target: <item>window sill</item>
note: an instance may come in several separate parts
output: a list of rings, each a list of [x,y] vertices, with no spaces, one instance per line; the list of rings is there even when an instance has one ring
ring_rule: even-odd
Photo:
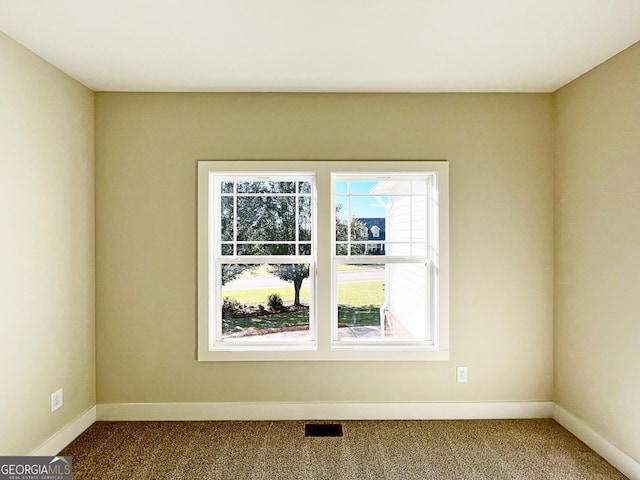
[[[280,346],[266,347],[236,347],[232,349],[218,350],[201,350],[198,355],[198,362],[231,362],[254,361],[449,361],[449,351],[422,347],[408,348],[404,346],[400,349],[393,346],[362,346],[350,345],[348,346],[340,346],[328,349],[318,349],[298,346],[284,347]]]

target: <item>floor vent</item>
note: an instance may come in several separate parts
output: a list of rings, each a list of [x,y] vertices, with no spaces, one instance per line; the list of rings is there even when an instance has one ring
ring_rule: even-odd
[[[343,435],[342,424],[305,424],[305,437],[342,437]]]

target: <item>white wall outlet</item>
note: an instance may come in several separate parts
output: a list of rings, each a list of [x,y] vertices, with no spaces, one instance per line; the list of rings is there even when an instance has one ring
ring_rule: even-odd
[[[53,412],[63,406],[63,389],[61,388],[55,392],[51,394],[51,412]]]
[[[468,372],[467,367],[457,367],[456,372],[456,379],[458,383],[464,383],[468,382]]]

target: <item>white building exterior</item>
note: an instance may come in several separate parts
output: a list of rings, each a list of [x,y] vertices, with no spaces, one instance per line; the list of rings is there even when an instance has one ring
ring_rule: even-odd
[[[380,182],[371,193],[386,197],[386,256],[420,256],[426,254],[426,233],[427,197],[423,188],[416,192],[418,185],[425,187],[423,183],[413,182],[413,195],[397,196],[402,193],[408,193],[407,189],[408,181],[398,181]],[[381,318],[384,326],[383,315],[388,317],[390,311],[393,321],[399,322],[415,339],[425,339],[428,335],[426,317],[429,286],[427,269],[424,263],[388,263],[386,267],[385,294],[385,303],[381,309]]]

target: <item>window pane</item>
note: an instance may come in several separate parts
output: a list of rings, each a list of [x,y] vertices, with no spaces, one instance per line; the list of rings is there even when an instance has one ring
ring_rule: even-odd
[[[422,180],[418,181],[413,181],[412,184],[412,194],[425,194],[426,192],[426,182],[425,180]]]
[[[237,182],[237,189],[238,193],[295,193],[295,182],[260,181],[255,181],[253,182]]]
[[[311,210],[311,198],[307,196],[300,196],[299,199],[298,226],[299,241],[310,241],[311,239],[312,226],[311,225],[312,221]]]
[[[408,264],[386,264],[387,282],[385,292],[385,336],[391,338],[424,340],[427,336],[427,301],[429,297],[427,289],[427,268],[425,264]]]
[[[221,196],[221,237],[222,241],[232,241],[233,239],[234,198],[233,197]]]
[[[385,218],[385,208],[388,203],[388,196],[373,196],[363,195],[361,196],[354,196],[350,197],[351,205],[351,216],[361,219],[364,218]]]
[[[363,241],[367,240],[368,236],[368,232],[367,225],[359,219],[353,218],[350,223],[350,240],[355,241]]]
[[[424,196],[416,196],[412,198],[412,241],[424,241],[426,238],[426,205]]]
[[[386,221],[384,217],[379,218],[364,218],[356,220],[357,228],[351,228],[351,240],[356,241],[385,242],[386,238]]]
[[[411,244],[407,243],[386,243],[386,254],[396,256],[414,256],[424,254],[424,246],[422,249],[422,253],[418,253],[416,249],[412,250],[411,248]]]
[[[378,234],[377,239],[380,239],[380,235],[384,236],[386,221],[386,197],[364,196],[352,196],[350,200],[351,226],[350,232],[352,241],[362,241],[372,239],[374,233]],[[371,227],[375,227],[372,232]]]
[[[348,197],[336,197],[336,241],[344,241],[348,240],[348,220],[349,216],[348,203]]]
[[[233,245],[234,244],[222,244],[221,247],[221,253],[223,256],[227,256],[232,255],[234,254]]]
[[[354,338],[382,339],[380,311],[385,299],[384,285],[385,279],[385,265],[339,265],[337,273],[338,327],[339,337]]]
[[[310,194],[311,192],[311,183],[307,181],[303,181],[298,183],[298,187],[299,193],[304,194]]]
[[[338,194],[347,194],[348,192],[348,182],[344,181],[337,181],[335,185],[335,193]]]
[[[232,282],[237,278],[243,276],[245,272],[251,272],[258,266],[256,265],[230,264],[226,264],[221,266],[221,271],[222,285],[223,287],[230,282]]]
[[[424,340],[427,334],[426,309],[427,288],[426,283],[426,268],[424,264],[391,263],[383,265],[341,265],[337,267],[338,339],[379,340],[385,339],[398,340]]]
[[[233,193],[233,182],[221,182],[221,193],[225,194],[226,193]]]
[[[352,244],[350,248],[350,254],[353,255],[363,255],[365,252],[365,245],[362,243],[358,244]]]
[[[296,228],[295,217],[295,197],[275,196],[255,196],[245,197],[240,195],[237,199],[237,220],[238,224],[237,239],[241,241],[283,241],[294,241]]]
[[[389,197],[389,232],[387,236],[387,240],[398,242],[407,242],[411,241],[412,220],[411,204],[412,204],[410,196]]]
[[[348,245],[343,243],[339,243],[341,244],[336,244],[336,255],[339,255],[344,256],[348,255]]]
[[[405,180],[391,180],[383,183],[385,184],[380,187],[387,193],[398,194],[412,194],[412,182]]]
[[[411,254],[414,256],[427,256],[426,245],[423,241],[419,243],[412,243],[411,246]]]
[[[298,251],[299,255],[311,255],[311,244],[300,244],[298,248],[300,249]]]
[[[355,194],[364,194],[371,193],[372,189],[373,189],[380,183],[376,181],[366,181],[353,181],[349,182],[350,186],[350,192],[348,193]]]
[[[237,339],[255,341],[285,341],[305,340],[310,338],[309,323],[309,264],[290,265],[286,264],[255,264],[251,265],[222,265],[222,305],[220,306],[222,319],[222,340]]]

